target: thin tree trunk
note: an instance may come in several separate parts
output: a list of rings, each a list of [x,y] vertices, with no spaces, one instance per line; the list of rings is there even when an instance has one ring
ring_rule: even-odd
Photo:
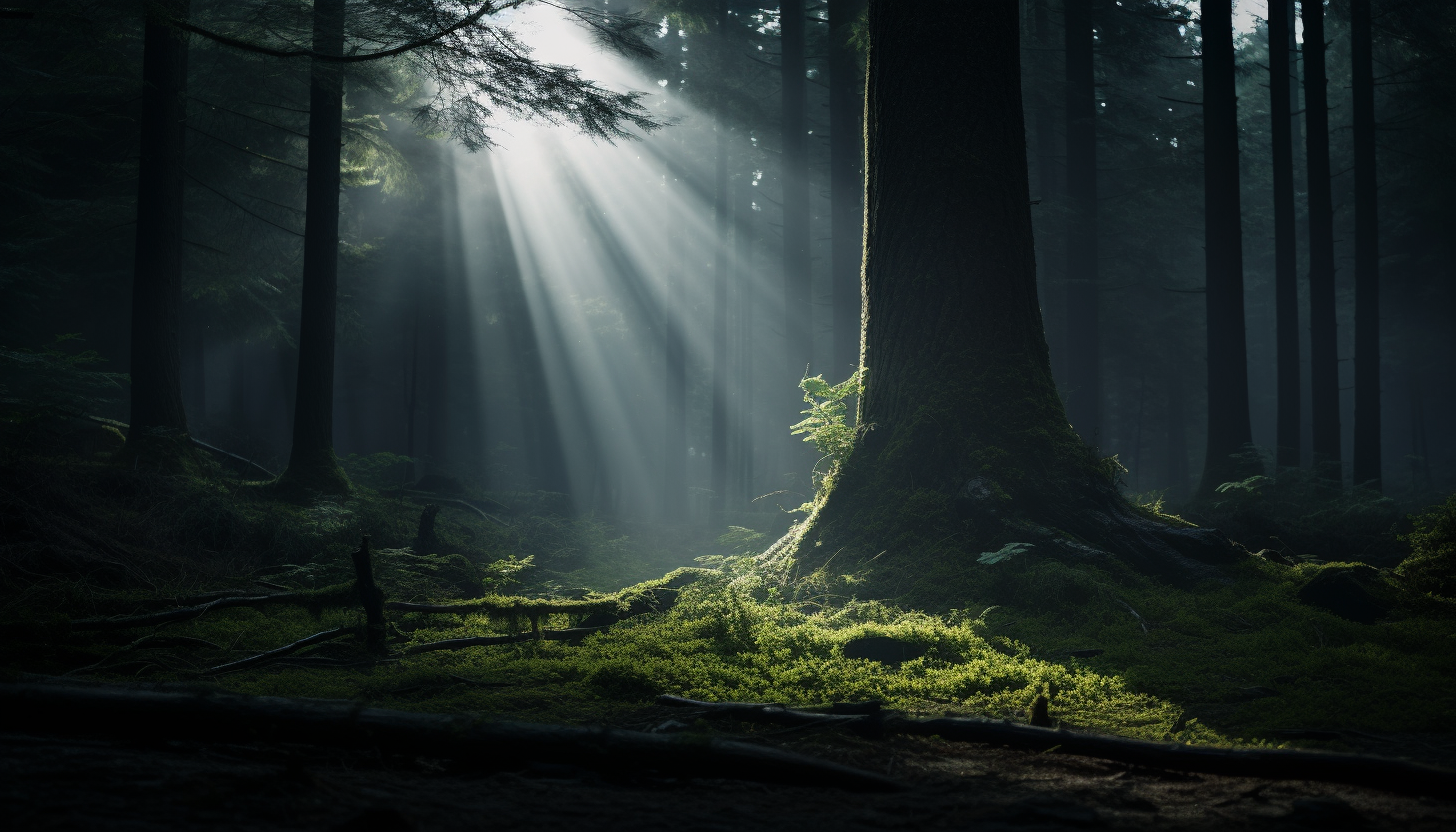
[[[1355,348],[1354,365],[1355,375],[1352,471],[1354,483],[1380,489],[1382,480],[1379,304],[1380,298],[1378,204],[1377,196],[1375,114],[1370,0],[1351,0],[1355,214]]]
[[[664,341],[665,427],[663,433],[663,523],[674,524],[686,522],[687,509],[687,441],[686,418],[687,361],[684,328],[686,320],[686,285],[685,264],[686,226],[676,212],[677,194],[686,190],[686,172],[679,169],[674,152],[681,149],[680,145],[668,152],[666,192],[671,215],[666,225],[666,245],[665,258],[668,265],[667,286],[660,318]],[[679,92],[683,73],[680,68],[678,38],[670,34],[669,45],[671,52],[668,88],[674,96]]]
[[[851,373],[859,367],[862,299],[861,274],[863,209],[860,201],[863,193],[862,103],[860,99],[860,61],[858,51],[849,40],[852,26],[864,10],[866,0],[831,0],[829,7],[830,185],[831,207],[831,273],[833,320],[833,346],[830,373],[832,382]]]
[[[1205,251],[1206,273],[1208,413],[1207,447],[1199,495],[1209,498],[1220,484],[1259,472],[1257,461],[1244,454],[1252,439],[1249,409],[1244,308],[1237,113],[1231,0],[1204,0],[1202,12],[1205,155]]]
[[[336,493],[350,488],[334,456],[332,437],[338,263],[343,81],[340,64],[315,60],[311,65],[307,187],[297,381],[291,455],[283,479],[311,490]],[[313,23],[313,51],[329,55],[343,54],[345,0],[315,0]]]
[[[167,16],[187,17],[189,6],[188,0],[170,0],[158,4],[147,16],[144,29],[143,83],[138,194],[132,297],[130,355],[131,395],[128,446],[134,453],[142,443],[162,432],[179,436],[188,432],[181,382],[180,326],[185,128],[186,109],[187,35],[166,23]]]
[[[1276,359],[1277,386],[1276,465],[1282,468],[1297,468],[1300,462],[1301,428],[1300,343],[1297,276],[1293,131],[1294,119],[1291,97],[1291,62],[1294,10],[1294,0],[1272,0],[1268,3],[1272,158],[1274,197]]]
[[[758,408],[755,384],[758,338],[755,325],[759,320],[756,274],[754,267],[755,252],[752,202],[754,189],[748,183],[746,175],[737,180],[735,235],[738,295],[739,369],[739,393],[737,410],[740,420],[738,433],[740,440],[738,452],[739,497],[744,507],[750,506],[754,497],[755,457],[757,446]]]
[[[1065,3],[1066,188],[1069,208],[1065,251],[1067,297],[1066,326],[1068,415],[1072,425],[1085,442],[1095,447],[1101,443],[1102,391],[1101,387],[1098,279],[1097,149],[1092,3],[1085,1]]]
[[[1318,472],[1338,482],[1341,478],[1341,444],[1338,358],[1337,352],[1334,248],[1327,96],[1325,35],[1322,4],[1318,2],[1302,3],[1305,102],[1310,240],[1309,269],[1311,365],[1311,426],[1314,466]]]
[[[729,277],[730,213],[728,167],[728,126],[720,115],[715,122],[714,212],[715,236],[713,242],[714,264],[712,308],[712,351],[713,373],[711,399],[712,429],[710,455],[710,522],[717,523],[726,506],[729,464],[728,451],[729,425],[728,402],[729,355],[728,300]],[[726,45],[728,41],[731,21],[726,0],[719,0],[716,15],[719,39]]]
[[[785,381],[783,394],[787,401],[798,401],[791,393],[812,362],[814,330],[811,297],[810,244],[809,237],[810,191],[808,182],[806,124],[807,93],[805,45],[806,0],[783,0],[780,5],[782,55],[781,100],[781,170],[783,214],[784,354]],[[786,471],[808,466],[797,464],[807,455],[797,438],[785,435],[788,451],[784,459]]]

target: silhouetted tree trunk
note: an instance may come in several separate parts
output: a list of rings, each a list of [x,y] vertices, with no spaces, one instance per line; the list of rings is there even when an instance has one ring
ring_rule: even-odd
[[[667,265],[667,284],[659,313],[664,355],[664,426],[661,451],[663,468],[662,519],[664,523],[681,523],[687,520],[687,377],[687,348],[683,328],[686,322],[686,227],[682,217],[671,211],[665,228],[665,261]],[[678,167],[675,153],[681,151],[681,131],[675,137],[667,139],[677,144],[667,156],[665,195],[671,205],[676,205],[675,194],[687,190],[686,173]],[[677,34],[669,34],[668,95],[675,96],[680,92],[683,75]],[[669,97],[670,105],[678,99]]]
[[[710,478],[711,500],[709,521],[715,524],[726,506],[729,467],[728,450],[729,424],[728,404],[729,344],[728,311],[730,220],[728,165],[728,126],[720,114],[715,121],[714,212],[715,233],[712,308],[712,363]],[[716,17],[719,40],[727,45],[731,23],[726,0],[719,0]],[[718,111],[722,112],[723,104],[720,100]]]
[[[349,484],[334,456],[332,435],[338,262],[343,80],[340,64],[315,59],[311,65],[308,159],[302,289],[298,351],[298,372],[291,455],[282,480],[309,490],[331,493],[347,492]],[[315,0],[313,23],[313,51],[329,56],[343,53],[345,0]]]
[[[1065,279],[1067,288],[1066,331],[1068,402],[1068,415],[1072,425],[1085,442],[1095,447],[1100,443],[1102,396],[1100,366],[1099,296],[1098,291],[1097,143],[1092,3],[1074,1],[1065,3],[1066,190],[1068,199]]]
[[[1334,247],[1323,8],[1320,2],[1302,3],[1304,75],[1310,239],[1309,268],[1311,365],[1311,428],[1314,464],[1317,471],[1337,481],[1341,480],[1341,445],[1338,360],[1337,351]]]
[[[1233,546],[1215,531],[1174,529],[1136,515],[1118,493],[1108,469],[1070,428],[1053,382],[1038,304],[1021,99],[1017,0],[924,0],[918,3],[871,0],[867,128],[865,351],[867,386],[858,411],[863,432],[810,519],[770,550],[770,557],[795,557],[800,574],[810,574],[833,558],[834,572],[867,573],[866,592],[936,606],[956,606],[969,600],[954,593],[979,553],[1013,542],[1033,541],[1049,557],[1065,550],[1063,533],[1103,548],[1138,568],[1176,578],[1207,577],[1213,569],[1192,559],[1233,557]],[[975,49],[965,49],[965,32],[977,32]]]
[[[1204,0],[1201,14],[1205,149],[1205,251],[1206,273],[1208,412],[1207,447],[1199,494],[1209,498],[1220,484],[1260,472],[1258,462],[1244,453],[1252,441],[1249,409],[1244,307],[1237,109],[1231,0]]]
[[[752,204],[754,190],[746,175],[736,180],[735,225],[736,269],[737,273],[739,396],[736,409],[739,418],[737,434],[739,441],[737,454],[738,496],[742,506],[747,507],[757,495],[752,493],[754,485],[756,443],[759,411],[755,386],[755,373],[759,342],[756,326],[760,318],[754,258],[756,254]]]
[[[1300,464],[1301,430],[1300,342],[1296,251],[1293,114],[1294,108],[1291,94],[1294,0],[1270,0],[1268,7],[1268,37],[1274,202],[1276,359],[1277,389],[1276,442],[1276,466],[1296,469]]]
[[[831,275],[833,318],[833,344],[830,374],[832,382],[858,369],[860,357],[861,307],[860,269],[862,261],[862,127],[863,106],[860,100],[860,67],[858,51],[850,41],[852,26],[865,9],[865,0],[831,0],[829,7],[830,187],[831,205]]]
[[[1065,106],[1056,106],[1052,94],[1041,92],[1035,110],[1037,190],[1035,196],[1046,206],[1061,193],[1060,170],[1064,147],[1059,147],[1057,140],[1057,124],[1065,120]],[[1064,342],[1066,330],[1066,283],[1056,278],[1055,270],[1048,265],[1049,257],[1043,257],[1039,263],[1041,298],[1054,374],[1065,375],[1066,347]],[[1049,61],[1051,51],[1060,51],[1065,43],[1055,37],[1049,0],[1036,0],[1033,13],[1037,48]],[[1043,242],[1043,253],[1047,250]]]
[[[790,385],[795,385],[812,361],[813,339],[809,234],[810,192],[808,183],[806,126],[807,92],[805,45],[806,13],[805,0],[783,0],[780,5],[782,56],[781,99],[783,214],[783,256],[785,307],[785,347],[784,364],[790,376]],[[796,450],[789,456],[796,458],[803,455]]]
[[[187,55],[187,35],[165,23],[168,16],[186,17],[189,7],[187,0],[168,0],[151,8],[144,25],[143,83],[137,212],[132,295],[130,357],[131,392],[128,449],[135,454],[146,441],[167,433],[177,437],[188,432],[181,383],[180,326]]]
[[[1350,0],[1351,14],[1355,204],[1355,350],[1354,365],[1355,375],[1352,471],[1354,482],[1380,489],[1382,476],[1381,427],[1379,230],[1376,167],[1376,134],[1370,0]]]

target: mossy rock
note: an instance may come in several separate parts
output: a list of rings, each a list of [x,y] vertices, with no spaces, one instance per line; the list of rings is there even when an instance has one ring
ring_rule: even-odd
[[[1379,570],[1363,564],[1342,564],[1328,566],[1319,570],[1311,580],[1298,590],[1298,597],[1301,602],[1327,611],[1344,619],[1363,624],[1372,624],[1388,615],[1393,606],[1381,597],[1383,584]]]

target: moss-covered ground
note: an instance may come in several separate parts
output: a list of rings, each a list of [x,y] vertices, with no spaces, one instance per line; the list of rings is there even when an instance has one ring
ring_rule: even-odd
[[[1379,572],[1373,589],[1391,609],[1377,624],[1355,623],[1300,601],[1300,587],[1340,564],[1250,558],[1228,571],[1229,582],[1181,590],[1104,565],[1068,564],[1026,553],[971,566],[958,578],[963,605],[931,614],[853,599],[854,582],[796,580],[747,556],[766,542],[747,527],[629,533],[604,521],[537,514],[530,496],[491,495],[502,516],[493,521],[471,511],[441,511],[438,554],[410,552],[421,508],[417,501],[359,488],[347,499],[284,500],[264,485],[214,477],[148,475],[96,462],[19,459],[5,464],[0,510],[3,545],[0,665],[5,671],[119,680],[173,681],[256,694],[342,698],[406,710],[475,711],[515,719],[585,723],[619,721],[661,692],[712,700],[767,701],[806,705],[875,698],[914,714],[956,714],[1022,719],[1037,695],[1049,696],[1051,717],[1066,725],[1139,737],[1203,743],[1311,744],[1284,731],[1345,731],[1328,747],[1348,747],[1360,737],[1388,738],[1396,754],[1417,734],[1440,746],[1456,713],[1456,613],[1439,597],[1409,590],[1394,571]],[[577,642],[541,641],[402,656],[409,645],[464,636],[523,632],[530,623],[508,616],[391,614],[394,658],[372,663],[347,639],[318,646],[276,664],[212,676],[205,669],[361,619],[354,609],[229,609],[158,629],[99,632],[71,630],[69,620],[155,609],[148,599],[180,598],[218,589],[318,588],[351,578],[348,557],[362,534],[371,534],[380,582],[389,600],[448,601],[491,593],[562,599],[594,597],[698,561],[712,570],[682,590],[671,609],[635,616]],[[913,646],[916,657],[895,664],[845,656],[845,644],[864,636],[889,636]],[[560,613],[540,622],[547,630],[579,625],[582,616]]]

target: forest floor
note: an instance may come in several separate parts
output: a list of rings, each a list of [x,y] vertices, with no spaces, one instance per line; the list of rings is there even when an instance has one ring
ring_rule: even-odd
[[[83,733],[60,736],[12,719],[0,737],[0,798],[20,829],[573,829],[903,828],[1456,829],[1456,803],[1339,785],[1176,773],[1078,757],[903,736],[871,741],[849,733],[784,731],[733,723],[703,723],[648,703],[661,692],[709,700],[817,704],[874,699],[911,716],[966,715],[1023,721],[1034,698],[1047,697],[1053,720],[1068,729],[1217,747],[1298,747],[1393,756],[1443,766],[1456,764],[1456,615],[1446,600],[1400,593],[1389,566],[1400,559],[1389,506],[1359,504],[1343,508],[1384,552],[1383,569],[1314,558],[1249,558],[1224,585],[1183,592],[1125,574],[1030,557],[975,570],[965,590],[973,609],[931,614],[793,585],[759,572],[748,557],[767,536],[736,524],[718,537],[646,529],[634,540],[593,517],[566,521],[541,508],[550,495],[494,495],[471,503],[494,506],[495,518],[445,495],[433,546],[418,555],[422,496],[360,488],[350,499],[289,503],[254,482],[130,472],[100,462],[22,459],[0,464],[0,675],[11,680],[60,675],[92,684],[177,683],[239,694],[321,698],[399,710],[745,739],[887,775],[907,788],[888,794],[695,778],[685,771],[603,771],[568,760],[467,773],[446,760],[275,742],[122,741]],[[221,674],[209,669],[327,629],[358,625],[358,608],[231,608],[157,627],[86,630],[71,622],[176,607],[169,600],[227,588],[241,594],[335,589],[352,576],[348,555],[365,533],[374,539],[376,575],[389,600],[461,603],[483,591],[567,604],[649,578],[708,554],[702,579],[680,591],[672,608],[636,615],[588,638],[411,654],[409,648],[433,641],[575,627],[583,616],[557,612],[530,624],[516,613],[391,614],[391,658],[377,663],[347,641],[324,643],[279,662]],[[1368,574],[1384,605],[1379,621],[1365,624],[1304,603],[1301,593],[1317,579]],[[1259,493],[1246,488],[1235,505],[1248,535],[1292,541],[1289,529],[1253,528]],[[851,643],[884,638],[908,651],[892,660],[852,656]],[[1305,526],[1327,532],[1338,527],[1327,512]],[[1296,739],[1309,728],[1326,740]]]
[[[1071,829],[1448,830],[1456,827],[1456,801],[1409,797],[1368,789],[1319,783],[1183,774],[1092,759],[904,737],[872,741],[844,735],[765,742],[889,775],[906,786],[902,792],[876,793],[826,787],[796,787],[624,771],[609,776],[567,763],[485,774],[454,773],[439,761],[269,743],[225,745],[184,742],[139,743],[0,734],[0,795],[13,829],[237,830],[276,829],[363,831],[518,829],[545,830],[720,830],[905,829],[1054,830]],[[643,710],[624,724],[644,726],[668,716]]]

